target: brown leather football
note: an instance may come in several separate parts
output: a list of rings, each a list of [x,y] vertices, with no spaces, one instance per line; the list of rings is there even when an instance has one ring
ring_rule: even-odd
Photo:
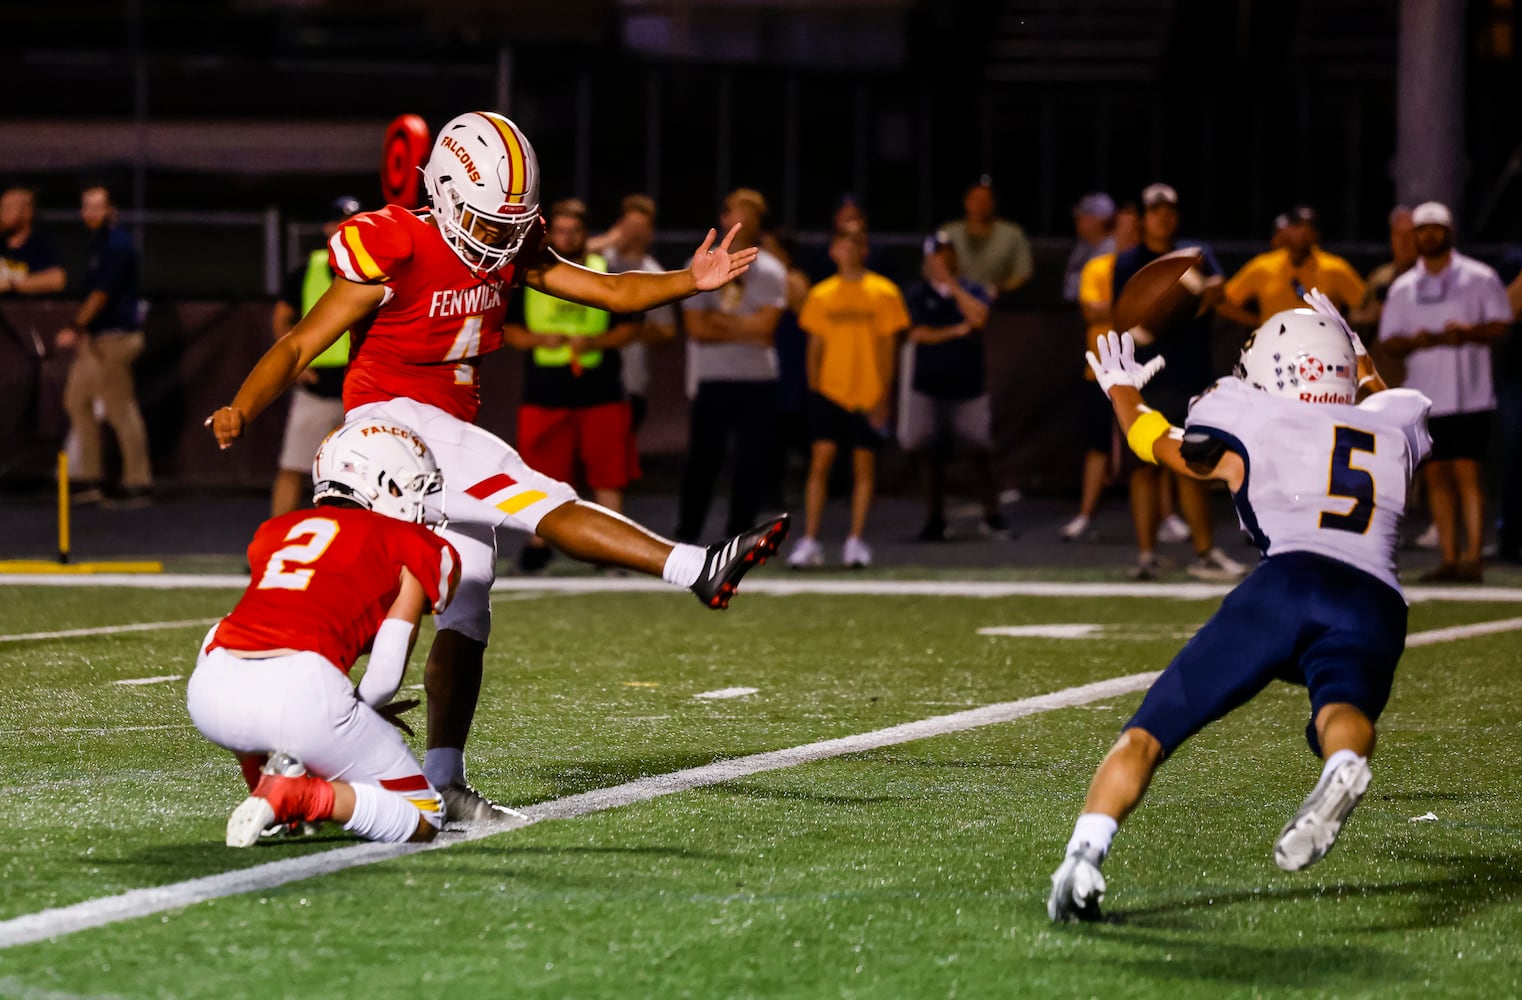
[[[1201,249],[1190,247],[1173,251],[1158,258],[1137,271],[1127,282],[1117,299],[1112,313],[1114,329],[1123,332],[1129,330],[1138,345],[1149,344],[1175,331],[1197,313],[1207,277],[1198,267],[1205,257]]]

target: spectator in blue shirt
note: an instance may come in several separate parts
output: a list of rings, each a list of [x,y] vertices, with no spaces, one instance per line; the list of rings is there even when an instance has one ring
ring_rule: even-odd
[[[81,216],[91,235],[88,269],[83,288],[86,296],[71,325],[59,331],[56,341],[59,348],[76,350],[64,391],[65,407],[81,450],[74,503],[92,503],[103,499],[100,431],[94,409],[97,398],[104,406],[106,419],[116,434],[122,458],[121,506],[142,506],[151,501],[152,481],[145,425],[135,395],[132,366],[144,347],[139,257],[128,232],[116,226],[116,210],[107,187],[91,184],[81,194]]]
[[[920,540],[941,542],[949,537],[945,514],[946,466],[955,453],[962,449],[974,467],[983,514],[980,532],[997,537],[1009,537],[1009,528],[1002,517],[992,467],[991,409],[986,383],[982,329],[989,315],[989,294],[984,287],[958,275],[958,256],[949,234],[943,229],[925,239],[922,277],[905,292],[905,302],[912,323],[907,345],[910,389],[900,413],[899,440],[905,451],[919,454],[924,468],[928,509]]]
[[[33,227],[35,208],[35,192],[28,187],[16,185],[6,189],[0,196],[0,295],[44,295],[62,293],[66,284],[66,275],[50,239]]]

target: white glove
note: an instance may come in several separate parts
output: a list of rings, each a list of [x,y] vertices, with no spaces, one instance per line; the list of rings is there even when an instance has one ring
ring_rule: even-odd
[[[1090,351],[1086,353],[1087,362],[1094,373],[1101,389],[1108,395],[1112,388],[1118,385],[1128,386],[1139,390],[1165,367],[1165,360],[1161,355],[1144,364],[1139,364],[1134,357],[1135,343],[1130,332],[1118,334],[1113,330],[1098,338],[1096,351]]]
[[[1357,359],[1365,358],[1368,353],[1360,337],[1347,323],[1341,312],[1329,298],[1317,288],[1313,288],[1303,295],[1305,302],[1317,313],[1334,320],[1350,339]]]

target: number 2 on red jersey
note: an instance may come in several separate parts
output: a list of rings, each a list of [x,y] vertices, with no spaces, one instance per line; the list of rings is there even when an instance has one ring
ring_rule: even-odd
[[[275,589],[303,591],[308,588],[315,571],[310,568],[287,569],[288,564],[304,567],[316,562],[333,542],[339,531],[339,524],[330,518],[311,517],[299,521],[287,534],[284,540],[289,543],[273,553],[267,563],[256,589]]]

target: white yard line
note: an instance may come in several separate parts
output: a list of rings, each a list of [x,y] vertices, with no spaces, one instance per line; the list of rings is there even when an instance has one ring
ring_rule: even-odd
[[[1078,639],[1102,638],[1105,629],[1103,625],[1091,623],[1075,623],[1067,624],[1055,623],[1049,624],[1006,626],[991,626],[977,629],[978,635],[1023,638]]]
[[[1206,600],[1223,596],[1233,588],[1228,584],[1182,583],[1015,581],[823,579],[801,574],[748,580],[741,586],[742,594],[781,596],[815,595],[870,596],[1018,597],[1147,598]],[[0,586],[31,586],[118,587],[144,589],[244,589],[249,577],[238,575],[179,574],[92,574],[88,576],[0,574]],[[509,578],[496,580],[492,593],[582,594],[597,593],[673,593],[675,588],[658,580],[643,578],[597,577],[566,577],[562,578]],[[1522,603],[1522,588],[1488,587],[1412,587],[1404,590],[1409,601],[1456,601],[1478,603]]]
[[[0,635],[0,642],[39,641],[66,638],[105,635],[197,626],[208,626],[220,620],[220,618],[205,618],[201,619],[129,624],[75,629],[58,631]]]
[[[491,837],[543,820],[572,818],[770,771],[1001,723],[1062,708],[1079,706],[1143,689],[1159,675],[1154,671],[1109,679],[1046,694],[925,719],[865,733],[737,758],[666,774],[652,776],[526,807],[527,822],[514,825],[479,828],[424,844],[361,844],[162,886],[140,889],[0,921],[0,948],[38,942],[84,930],[192,905],[203,901],[251,892],[411,854]],[[1421,646],[1522,628],[1522,617],[1415,633],[1408,637],[1407,646]]]
[[[751,687],[731,687],[694,694],[694,699],[717,700],[737,698],[756,693],[759,689]]]
[[[144,686],[180,680],[185,675],[163,675],[159,676],[118,680],[110,683],[117,685],[132,686]]]
[[[1477,636],[1522,630],[1522,617],[1519,617],[1429,630],[1409,635],[1406,644],[1407,648],[1416,647]]]

